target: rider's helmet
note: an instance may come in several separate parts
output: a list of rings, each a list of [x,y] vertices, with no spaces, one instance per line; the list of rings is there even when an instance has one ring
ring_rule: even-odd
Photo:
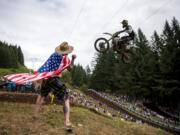
[[[128,20],[124,20],[121,22],[123,26],[122,27],[124,28],[128,26]]]

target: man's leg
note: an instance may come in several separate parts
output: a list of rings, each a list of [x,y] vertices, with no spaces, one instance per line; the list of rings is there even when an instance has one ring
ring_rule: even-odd
[[[64,118],[64,122],[65,126],[71,126],[71,123],[69,119],[70,117],[70,110],[69,97],[69,93],[64,83],[60,81],[60,78],[58,77],[54,77],[51,82],[51,85],[50,83],[52,90],[53,88],[53,93],[57,98],[59,101],[63,101],[63,106]]]
[[[69,117],[70,119],[70,108],[69,99],[66,99],[64,102],[63,106],[64,116],[64,122],[65,126],[71,126],[71,123]]]
[[[35,112],[34,113],[36,114],[34,114],[36,117],[41,109],[42,105],[44,102],[45,97],[40,95],[38,95],[36,102],[35,108]]]
[[[44,102],[45,96],[46,98],[48,94],[49,94],[51,90],[47,85],[48,80],[49,82],[49,79],[45,81],[41,81],[40,84],[40,92],[36,100],[36,104],[34,112],[36,117],[37,116],[42,107],[42,105]]]

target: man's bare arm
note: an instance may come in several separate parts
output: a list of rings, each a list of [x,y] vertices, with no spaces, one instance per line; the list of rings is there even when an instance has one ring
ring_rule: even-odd
[[[76,59],[76,55],[72,55],[72,58],[71,63],[69,67],[66,69],[69,71],[73,68],[74,64],[74,60]]]

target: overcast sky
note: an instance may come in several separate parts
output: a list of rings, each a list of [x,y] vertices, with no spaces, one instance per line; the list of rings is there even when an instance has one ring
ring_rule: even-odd
[[[96,38],[104,35],[100,34],[107,31],[112,33],[121,29],[120,21],[124,19],[128,19],[130,24],[136,32],[139,26],[149,39],[155,30],[161,33],[165,20],[171,21],[174,15],[180,22],[180,0],[109,0],[0,0],[0,40],[10,43],[20,45],[24,54],[26,67],[36,69],[45,62],[45,61],[59,44],[63,41],[67,41],[75,48],[74,52],[77,56],[76,64],[79,63],[85,67],[89,64],[90,65],[94,55],[95,51],[93,44]]]

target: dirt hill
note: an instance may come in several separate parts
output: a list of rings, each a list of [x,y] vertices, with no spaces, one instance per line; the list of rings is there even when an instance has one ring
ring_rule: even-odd
[[[123,121],[119,118],[114,119],[98,114],[93,111],[79,107],[71,107],[71,120],[75,126],[74,133],[68,133],[64,130],[63,121],[63,115],[62,106],[58,105],[45,105],[42,112],[35,120],[33,117],[33,110],[34,104],[20,103],[4,102],[0,102],[0,135],[63,135],[67,134],[82,135],[168,135],[170,134],[160,129],[155,128],[145,124],[140,125],[132,122]]]

